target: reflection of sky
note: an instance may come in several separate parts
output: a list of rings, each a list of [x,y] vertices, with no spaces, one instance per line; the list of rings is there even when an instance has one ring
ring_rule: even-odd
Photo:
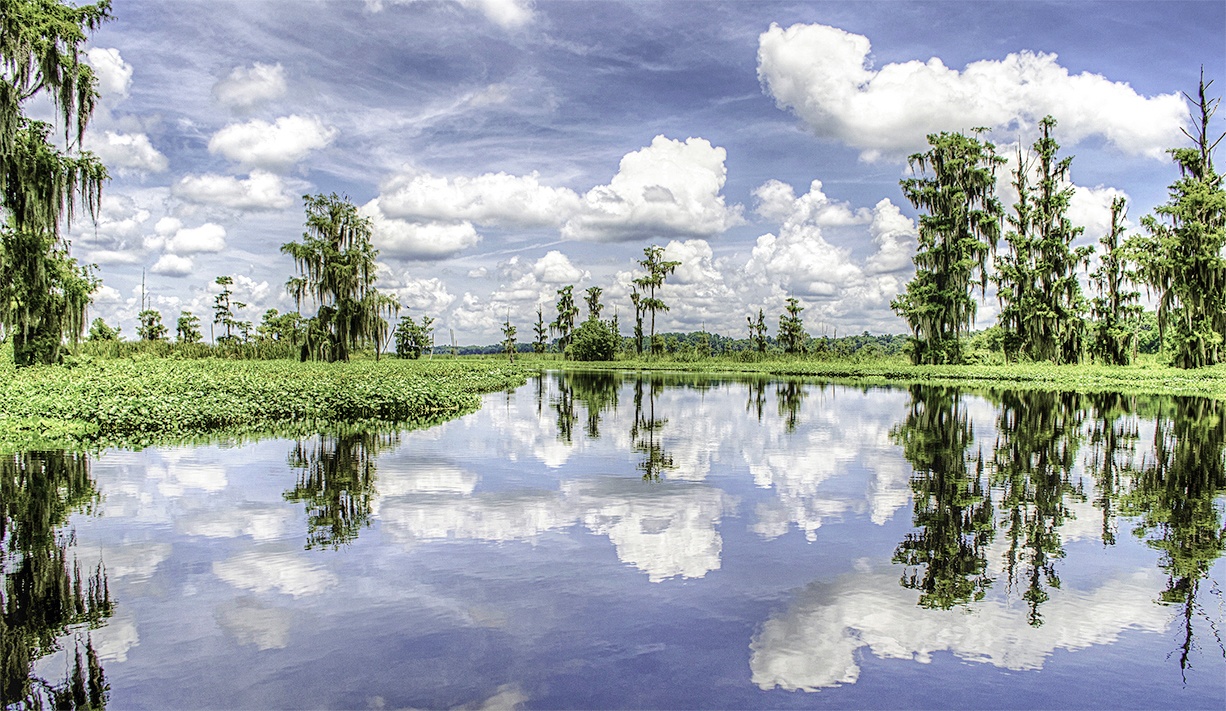
[[[1085,669],[1145,675],[1148,700],[1163,694],[1190,707],[1221,697],[1220,662],[1209,643],[1186,687],[1165,655],[1175,647],[1171,609],[1152,603],[1165,584],[1154,554],[1121,527],[1117,546],[1103,547],[1092,486],[1060,530],[1068,556],[1056,563],[1064,583],[1043,607],[1043,627],[1027,626],[1025,603],[1001,580],[1004,548],[999,536],[987,552],[994,586],[970,612],[921,610],[889,558],[910,527],[910,466],[888,436],[910,404],[907,391],[808,386],[792,432],[778,411],[771,384],[760,423],[743,384],[724,383],[700,390],[666,388],[655,397],[655,414],[665,422],[655,436],[675,464],[656,482],[642,481],[630,432],[635,414],[631,382],[622,383],[617,406],[601,412],[599,439],[586,435],[587,411],[579,400],[570,444],[557,440],[556,382],[546,377],[539,415],[533,382],[513,395],[491,394],[479,412],[431,429],[403,434],[396,448],[377,454],[371,526],[341,550],[306,550],[306,507],[283,497],[298,476],[285,462],[292,443],[276,439],[246,445],[105,452],[91,469],[104,496],[99,515],[74,519],[82,564],[105,560],[118,613],[93,635],[119,707],[452,707],[791,706],[826,697],[788,690],[823,689],[840,705],[898,705],[896,684],[924,664],[907,705],[950,704],[947,677],[1036,693],[1058,687],[1069,699],[1104,704],[1115,696],[1086,696]],[[978,438],[995,438],[995,408],[985,400],[966,398]]]

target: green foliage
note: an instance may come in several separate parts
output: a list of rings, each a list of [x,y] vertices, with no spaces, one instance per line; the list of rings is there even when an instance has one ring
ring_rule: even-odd
[[[309,299],[319,306],[318,312],[307,324],[302,355],[304,360],[347,361],[352,351],[364,343],[372,343],[377,350],[387,334],[387,324],[384,318],[399,310],[398,301],[375,290],[377,251],[371,245],[371,219],[361,216],[351,201],[334,194],[304,196],[307,228],[302,241],[282,244],[281,251],[293,257],[299,275],[287,280],[287,288],[300,309],[303,302]]]
[[[183,360],[145,357],[136,359],[91,359],[67,368],[0,369],[0,451],[40,435],[61,435],[58,445],[121,443],[136,445],[223,433],[275,430],[290,427],[317,433],[323,424],[360,422],[409,423],[457,415],[477,407],[479,393],[503,390],[524,381],[524,370],[484,360],[355,360],[346,364],[302,363],[291,361]],[[168,350],[180,344],[160,344]]]
[[[425,352],[433,350],[434,343],[433,328],[434,318],[423,316],[420,326],[409,314],[401,317],[393,334],[396,354],[399,358],[418,359]]]
[[[246,308],[247,304],[240,302],[232,302],[233,291],[229,288],[233,285],[233,278],[227,275],[216,277],[215,283],[223,288],[214,298],[214,324],[224,326],[225,333],[215,338],[216,343],[232,344],[236,341],[235,330],[241,330],[243,322],[236,318],[236,311]]]
[[[100,191],[108,173],[94,155],[79,149],[97,97],[95,76],[80,54],[88,34],[109,17],[110,2],[75,7],[53,0],[4,0],[0,14],[0,61],[5,69],[0,77],[0,194],[2,198],[0,240],[0,326],[13,335],[15,360],[18,365],[57,363],[63,338],[75,341],[84,331],[85,310],[98,283],[86,269],[69,256],[67,243],[60,238],[60,228],[71,223],[78,200],[94,215],[100,205]],[[62,150],[52,138],[53,125],[26,117],[26,103],[38,97],[51,101],[63,129]]]
[[[153,309],[147,309],[140,312],[138,316],[139,325],[137,329],[138,336],[143,340],[148,341],[165,341],[169,330],[163,325],[161,312]]]
[[[1098,293],[1091,303],[1094,319],[1094,340],[1091,350],[1095,357],[1104,363],[1115,365],[1129,365],[1138,349],[1138,338],[1143,308],[1140,304],[1140,292],[1128,288],[1136,279],[1136,273],[1129,269],[1121,239],[1124,230],[1125,198],[1114,198],[1111,208],[1111,225],[1108,232],[1101,240],[1103,249],[1099,268],[1090,277]]]
[[[1158,315],[1160,330],[1172,332],[1174,365],[1184,368],[1197,368],[1222,362],[1226,355],[1226,188],[1212,164],[1212,153],[1222,138],[1211,139],[1207,127],[1221,101],[1206,98],[1206,91],[1212,83],[1206,84],[1202,75],[1197,100],[1188,97],[1194,104],[1193,120],[1195,135],[1185,131],[1194,144],[1189,148],[1177,148],[1169,151],[1182,172],[1180,179],[1170,186],[1168,203],[1155,209],[1156,215],[1145,216],[1141,222],[1148,234],[1131,238],[1127,242],[1129,254],[1137,262],[1140,279],[1156,292],[1159,300]]]
[[[676,268],[681,265],[680,261],[663,260],[664,248],[653,245],[643,249],[645,258],[637,262],[646,272],[643,276],[634,280],[635,291],[639,296],[635,303],[637,309],[651,313],[650,328],[650,341],[653,353],[658,354],[662,349],[662,344],[657,341],[655,335],[655,319],[657,311],[670,311],[668,305],[656,296],[656,288],[662,288],[665,278],[675,272]],[[641,325],[636,329],[636,336],[641,344]],[[641,294],[646,290],[646,298]],[[643,348],[639,345],[640,355]]]
[[[804,352],[806,343],[808,337],[804,330],[802,318],[800,314],[805,308],[799,305],[799,300],[793,297],[788,297],[786,301],[785,313],[780,316],[778,331],[778,340],[786,354],[800,354]]]
[[[1010,251],[996,259],[998,296],[1002,306],[1000,322],[1006,331],[1004,348],[1009,357],[1058,363],[1074,363],[1080,361],[1085,345],[1085,300],[1081,293],[1078,272],[1093,249],[1088,247],[1073,249],[1071,244],[1085,229],[1072,225],[1066,214],[1074,191],[1067,179],[1072,157],[1056,160],[1059,145],[1051,135],[1057,121],[1048,115],[1040,123],[1041,136],[1033,145],[1034,165],[1025,159],[1019,149],[1013,184],[1020,197],[1007,221],[1013,229],[1004,236]],[[1038,178],[1037,186],[1029,185],[1032,172]]]
[[[112,328],[101,318],[96,318],[92,323],[87,336],[87,340],[92,342],[103,341],[118,341],[121,328]]]
[[[595,319],[590,319],[583,322],[574,333],[571,345],[566,352],[566,357],[572,360],[585,361],[610,361],[615,358],[621,339],[613,329],[611,322]]]
[[[189,344],[197,343],[201,342],[203,338],[200,328],[200,323],[199,318],[189,311],[181,311],[176,323],[176,335],[178,342]]]
[[[946,364],[962,362],[961,338],[973,321],[976,309],[972,291],[977,274],[981,290],[986,288],[986,262],[998,239],[1003,209],[995,195],[995,169],[1005,161],[996,154],[994,144],[958,133],[929,134],[930,151],[910,156],[909,165],[921,175],[900,181],[904,195],[917,208],[927,212],[919,217],[919,247],[914,259],[916,275],[890,307],[908,322],[914,335],[913,362],[917,364]],[[923,177],[930,170],[932,177]]]

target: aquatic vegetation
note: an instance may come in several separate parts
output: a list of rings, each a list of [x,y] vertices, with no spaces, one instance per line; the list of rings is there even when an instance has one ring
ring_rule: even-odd
[[[409,361],[391,359],[334,364],[282,361],[177,360],[149,359],[88,360],[69,367],[34,367],[17,370],[11,364],[0,366],[0,450],[18,451],[36,444],[66,446],[121,444],[139,445],[219,434],[293,430],[306,434],[336,423],[415,424],[457,416],[478,407],[480,394],[523,384],[527,370],[499,361],[473,359]]]

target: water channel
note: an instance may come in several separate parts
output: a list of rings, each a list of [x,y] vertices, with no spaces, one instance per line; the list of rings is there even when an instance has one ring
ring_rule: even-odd
[[[1202,399],[910,386],[870,388],[800,381],[601,373],[550,373],[512,392],[487,395],[480,411],[429,429],[389,433],[340,432],[303,439],[103,451],[97,455],[35,452],[0,458],[4,589],[0,678],[5,706],[109,704],[113,708],[934,708],[1223,708],[1226,704],[1223,582],[1226,578],[1226,403]]]

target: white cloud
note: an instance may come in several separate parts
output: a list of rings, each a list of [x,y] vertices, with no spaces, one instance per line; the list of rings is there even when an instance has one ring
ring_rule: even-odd
[[[573,239],[615,241],[668,237],[710,236],[721,233],[743,221],[739,204],[728,208],[721,192],[726,180],[726,151],[701,138],[689,138],[683,142],[661,136],[656,137],[649,146],[624,156],[615,175],[608,185],[594,187],[584,195],[580,211],[563,225],[562,236]]]
[[[466,221],[457,223],[435,222],[418,223],[387,217],[381,209],[380,202],[377,197],[362,207],[361,212],[372,219],[372,243],[384,256],[416,260],[437,260],[449,257],[480,242],[481,238],[471,223]]]
[[[222,251],[225,246],[226,230],[220,225],[213,223],[206,223],[198,227],[192,228],[180,228],[165,243],[166,250],[172,254],[214,253]],[[159,227],[163,225],[160,221]]]
[[[514,176],[503,173],[487,173],[472,177],[446,178],[423,174],[396,177],[383,186],[379,200],[383,213],[389,217],[419,222],[452,222],[469,221],[477,224],[518,227],[557,226],[579,208],[580,197],[573,191],[563,188],[553,188],[542,185],[537,174]]]
[[[1044,115],[1053,115],[1059,122],[1061,135],[1072,144],[1091,136],[1100,136],[1124,152],[1162,158],[1166,149],[1179,143],[1186,108],[1178,93],[1144,98],[1127,84],[1086,72],[1074,76],[1058,64],[1056,55],[1025,51],[1007,55],[1004,59],[973,62],[960,71],[946,67],[939,58],[888,64],[876,71],[870,67],[870,41],[865,37],[831,26],[797,24],[785,29],[774,24],[759,37],[758,76],[764,87],[781,108],[791,109],[818,135],[837,139],[862,151],[864,159],[903,155],[924,148],[929,132],[968,130],[977,126],[1011,130],[1035,125]]]
[[[143,133],[125,134],[107,130],[100,139],[91,133],[86,140],[86,148],[97,155],[108,169],[117,171],[122,174],[126,172],[147,173],[159,173],[168,169],[168,158],[153,147],[147,135]]]
[[[312,151],[320,149],[330,144],[337,134],[336,129],[326,126],[317,118],[292,115],[278,118],[273,124],[257,119],[244,123],[229,124],[213,135],[208,147],[210,152],[221,155],[243,166],[273,170],[284,170],[301,160]]]
[[[481,13],[489,21],[506,30],[513,30],[527,25],[534,17],[531,0],[450,0],[463,8]],[[374,13],[383,10],[385,2],[395,5],[410,5],[428,0],[366,0],[366,7]]]
[[[584,278],[588,273],[574,266],[566,256],[557,250],[550,250],[533,265],[533,274],[540,282],[550,285],[560,285],[573,284]]]
[[[423,315],[436,317],[453,303],[457,297],[449,292],[445,283],[440,278],[414,278],[406,274],[402,278],[386,284],[381,280],[379,287],[381,291],[387,291],[396,295],[400,303],[418,315]]]
[[[152,273],[168,276],[181,277],[191,274],[193,270],[193,260],[189,257],[185,257],[172,254],[163,254],[151,268]]]
[[[133,69],[122,57],[118,49],[93,47],[87,50],[85,59],[93,70],[98,80],[98,88],[104,97],[126,98],[129,94]]]
[[[238,210],[282,210],[293,206],[296,201],[279,176],[265,171],[255,170],[244,181],[236,177],[212,174],[196,175],[185,175],[172,189],[172,195],[189,202],[204,205],[213,205]]]
[[[282,97],[286,94],[287,88],[284,69],[280,64],[270,65],[257,62],[251,67],[240,66],[234,68],[227,77],[218,81],[213,87],[213,94],[219,103],[233,110],[248,111],[260,105]]]

